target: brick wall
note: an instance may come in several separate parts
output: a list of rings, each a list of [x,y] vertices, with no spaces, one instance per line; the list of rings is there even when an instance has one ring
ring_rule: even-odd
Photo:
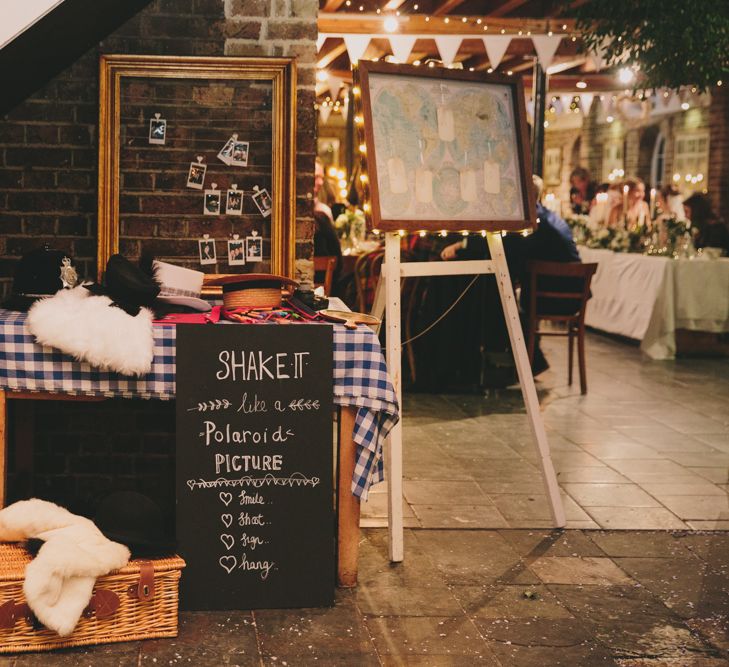
[[[88,277],[94,274],[96,254],[98,63],[100,53],[134,53],[141,54],[294,56],[298,58],[297,143],[297,263],[306,267],[312,252],[313,222],[309,195],[313,185],[316,124],[314,109],[316,15],[318,8],[316,0],[156,0],[0,121],[0,293],[7,293],[18,256],[45,241],[72,254]],[[91,512],[95,498],[111,489],[135,489],[148,494],[163,506],[169,518],[174,510],[174,402],[114,400],[95,403],[14,401],[11,406],[11,469],[10,498],[22,498],[32,494],[62,503],[81,513]],[[141,245],[149,244],[162,254],[173,254],[177,230],[161,220],[127,230],[133,238],[126,249],[136,253]],[[129,174],[128,187],[142,187],[144,176]],[[228,234],[229,220],[221,228],[212,227],[213,234]],[[161,213],[175,212],[170,206],[186,206],[181,202],[162,207]],[[190,236],[205,230],[189,225],[185,231]],[[35,474],[24,472],[32,461]],[[218,180],[219,188],[229,185],[226,180]]]
[[[314,109],[316,15],[318,7],[316,0],[156,0],[2,119],[0,124],[0,295],[7,293],[16,260],[24,252],[44,242],[73,254],[85,276],[94,277],[96,247],[98,75],[98,59],[100,53],[119,53],[185,55],[248,55],[297,56],[299,68],[297,158],[297,258],[304,267],[312,251],[313,222],[309,194],[312,188],[316,127]],[[170,228],[149,225],[149,235],[137,234],[136,240],[173,241]],[[158,247],[164,254],[180,254],[164,243]]]

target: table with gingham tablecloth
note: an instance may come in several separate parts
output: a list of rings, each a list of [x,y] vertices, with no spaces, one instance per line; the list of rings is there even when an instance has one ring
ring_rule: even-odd
[[[99,370],[84,362],[80,362],[54,348],[37,345],[25,322],[28,314],[0,309],[0,390],[33,391],[78,395],[169,400],[175,398],[176,327],[167,325],[154,327],[154,357],[152,369],[147,375],[137,378]],[[363,500],[367,499],[370,486],[384,479],[382,447],[387,434],[399,418],[397,399],[388,375],[379,339],[371,330],[363,326],[351,331],[335,323],[333,327],[334,371],[334,401],[337,405],[357,407],[357,413],[352,437],[357,449],[355,467],[352,483],[352,493]]]

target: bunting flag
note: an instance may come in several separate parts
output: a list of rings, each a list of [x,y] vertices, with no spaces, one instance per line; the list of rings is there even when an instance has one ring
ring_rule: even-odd
[[[496,69],[501,61],[511,41],[512,37],[509,35],[495,35],[482,38],[489,60],[490,67]]]
[[[330,92],[332,99],[336,101],[339,97],[339,93],[343,85],[343,80],[340,78],[329,74],[327,82]]]
[[[595,95],[594,93],[580,93],[580,103],[584,114],[587,115],[590,113],[591,108]]]
[[[326,105],[321,105],[319,109],[320,115],[321,120],[322,124],[326,124],[330,116],[333,107]]]
[[[407,63],[417,37],[409,35],[391,35],[389,39],[390,44],[393,55],[398,62],[403,63]]]
[[[573,100],[573,94],[562,94],[558,96],[561,104],[561,112],[566,113],[570,111],[570,106]]]
[[[552,62],[557,49],[562,39],[562,35],[532,35],[532,41],[537,54],[538,60],[543,70],[546,70]]]
[[[597,71],[600,71],[606,64],[604,59],[605,49],[608,40],[604,40],[601,44],[596,47],[595,50],[589,53],[589,57],[593,63]]]
[[[319,33],[317,37],[316,45],[317,47],[317,52],[321,50],[321,48],[326,40],[328,36],[327,34],[323,34]]]
[[[370,36],[365,34],[346,34],[342,35],[349,57],[351,63],[356,63],[364,54],[370,42]]]
[[[434,38],[443,63],[447,66],[452,65],[462,41],[463,37],[456,35],[443,35],[441,36],[435,36]]]

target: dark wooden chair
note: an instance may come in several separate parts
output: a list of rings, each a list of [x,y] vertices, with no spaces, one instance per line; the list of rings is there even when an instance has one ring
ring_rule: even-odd
[[[327,296],[330,296],[332,292],[333,278],[337,260],[337,256],[314,256],[315,286],[323,286]],[[323,274],[323,280],[320,279]]]
[[[568,336],[568,383],[572,385],[574,340],[577,339],[581,394],[587,394],[585,350],[584,345],[586,304],[590,296],[591,279],[598,267],[597,263],[588,264],[577,262],[563,263],[557,262],[535,261],[529,263],[527,268],[530,275],[527,348],[530,362],[533,363],[536,337],[540,335],[545,336]],[[577,286],[581,279],[581,289],[570,292],[560,291],[551,291],[543,288],[544,277],[555,279],[573,279]],[[567,326],[565,331],[540,331],[538,327],[541,321],[563,323]],[[568,314],[555,314],[555,313],[571,311],[570,302],[575,305],[575,311]],[[547,298],[549,306],[544,305]]]

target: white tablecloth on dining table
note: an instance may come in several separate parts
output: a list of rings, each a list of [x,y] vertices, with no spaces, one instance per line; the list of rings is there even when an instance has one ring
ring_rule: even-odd
[[[675,330],[682,329],[719,333],[729,331],[729,259],[674,259],[588,248],[580,245],[579,250],[583,262],[598,262],[598,269],[592,281],[592,297],[588,303],[585,323],[591,327],[642,341],[640,349],[653,359],[673,359],[676,353]]]

